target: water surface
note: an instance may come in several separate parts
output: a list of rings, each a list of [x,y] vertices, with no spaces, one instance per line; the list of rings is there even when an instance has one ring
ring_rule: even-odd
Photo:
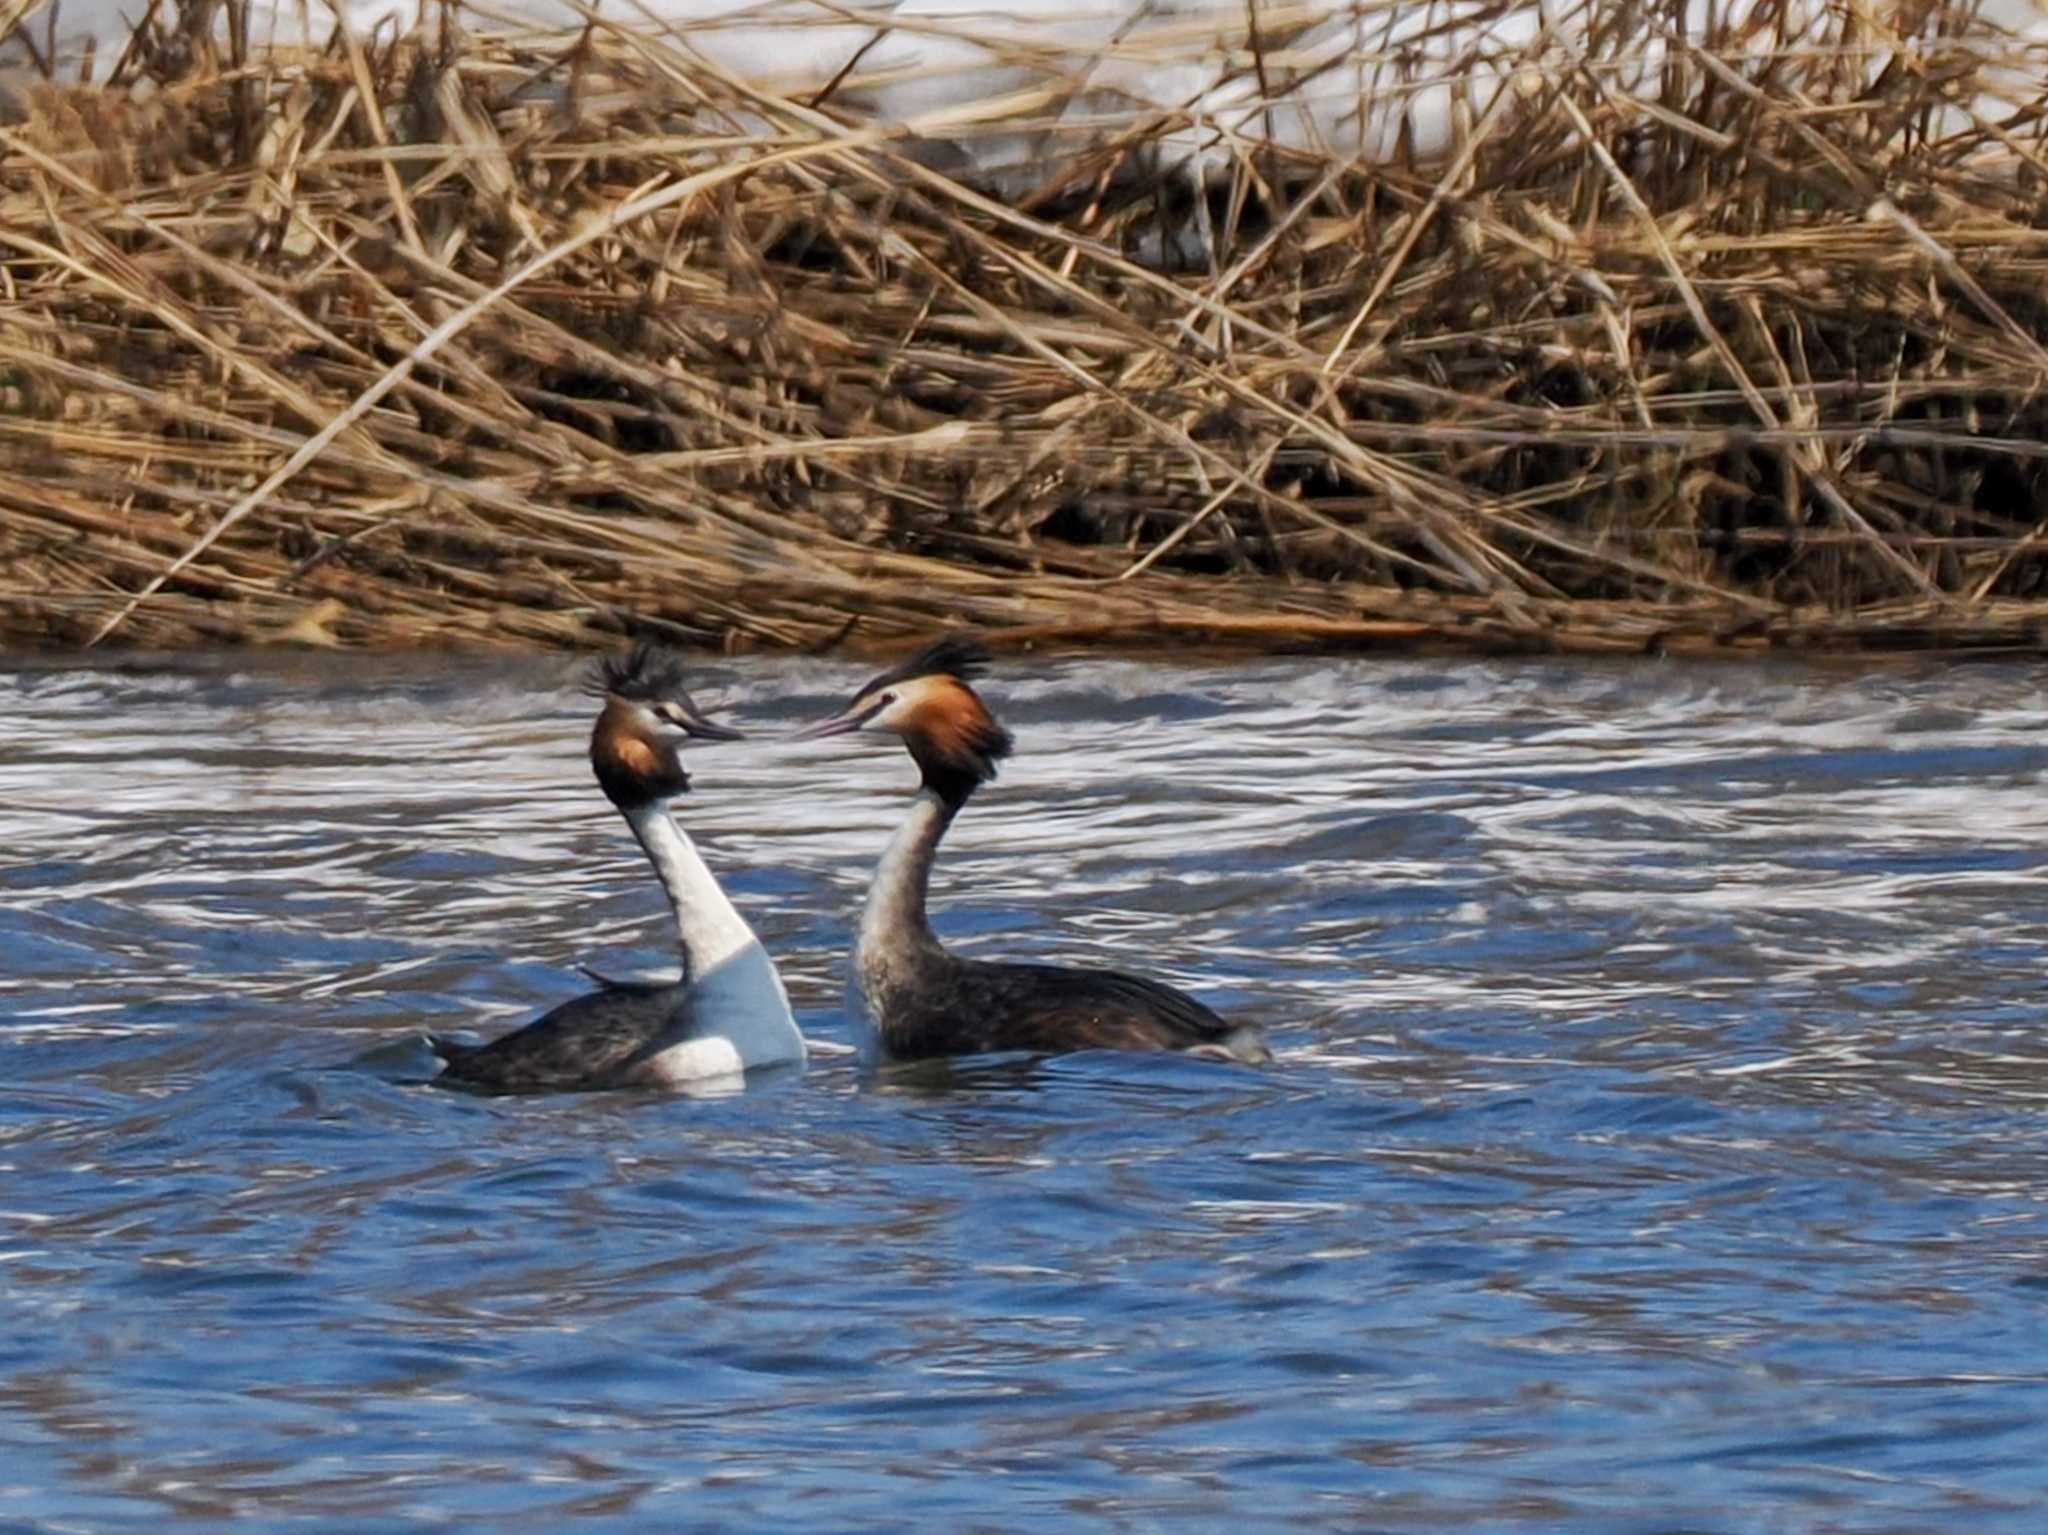
[[[763,739],[697,752],[685,821],[778,957],[818,1057],[807,1072],[724,1098],[475,1099],[405,1081],[418,1029],[505,1029],[585,987],[573,966],[662,967],[661,898],[580,760],[590,707],[566,662],[241,658],[0,671],[0,1531],[488,1530],[1237,1528],[1698,1532],[2039,1530],[2048,1478],[2048,1054],[2040,977],[2048,800],[2039,665],[1783,670],[1462,662],[1004,663],[988,688],[1021,750],[948,839],[933,897],[940,931],[976,954],[1134,963],[1268,1025],[1281,1060],[1269,1070],[1110,1054],[865,1071],[840,1008],[841,959],[867,874],[914,781],[898,749]],[[781,661],[703,666],[705,686],[769,736],[841,701],[861,669]]]

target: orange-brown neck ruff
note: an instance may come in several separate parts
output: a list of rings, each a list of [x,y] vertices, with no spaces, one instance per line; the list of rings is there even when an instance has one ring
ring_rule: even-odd
[[[977,787],[996,776],[998,763],[1012,751],[1013,740],[1009,732],[996,722],[974,690],[956,677],[942,676],[928,681],[924,699],[902,729],[906,746],[922,770],[925,784],[956,810]]]
[[[593,772],[605,794],[621,811],[687,792],[689,780],[676,753],[649,740],[639,726],[639,710],[615,696],[608,700],[593,729],[589,751]]]

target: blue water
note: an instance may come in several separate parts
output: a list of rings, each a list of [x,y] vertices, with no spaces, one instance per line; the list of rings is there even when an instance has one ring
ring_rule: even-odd
[[[940,930],[979,954],[1133,961],[1271,1029],[1272,1069],[1101,1055],[879,1073],[859,1065],[839,1003],[841,958],[866,875],[913,782],[898,750],[760,740],[698,752],[685,820],[776,953],[818,1055],[807,1071],[722,1098],[476,1099],[405,1081],[420,1027],[497,1032],[586,987],[573,965],[662,966],[661,899],[580,761],[589,707],[565,661],[229,659],[0,671],[0,1531],[829,1530],[1247,1529],[1729,1532],[2040,1531],[2048,1504],[2047,744],[2039,664],[1869,670],[1450,662],[1004,663],[988,688],[1021,750],[949,839],[933,898]],[[770,735],[837,703],[864,670],[814,661],[703,665],[705,687]]]

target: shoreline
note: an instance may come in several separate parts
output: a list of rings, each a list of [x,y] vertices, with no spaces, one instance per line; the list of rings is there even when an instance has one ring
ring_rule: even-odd
[[[9,632],[20,608],[33,609],[36,600],[0,595],[0,651],[16,657],[124,658],[135,653],[306,651],[528,653],[601,650],[626,639],[648,639],[688,652],[733,656],[785,654],[857,659],[893,656],[948,631],[971,632],[997,654],[1098,652],[1131,657],[1188,653],[1227,658],[1293,654],[1425,656],[1666,657],[1687,660],[1890,660],[1924,657],[1962,660],[2048,653],[2048,602],[2010,602],[1966,612],[1934,604],[1900,605],[1880,613],[1834,614],[1819,611],[1760,614],[1732,607],[1681,611],[1644,605],[1552,604],[1540,611],[1523,604],[1511,620],[1481,604],[1434,597],[1407,599],[1379,614],[1350,619],[1273,616],[1141,616],[990,624],[936,620],[927,627],[862,624],[857,615],[790,645],[762,645],[709,637],[655,610],[617,611],[565,631],[560,612],[535,611],[535,624],[562,632],[538,640],[509,624],[493,632],[407,620],[384,629],[345,608],[315,603],[292,617],[249,620],[244,610],[167,598],[168,617],[189,636],[170,645],[130,640],[90,647],[74,639],[25,644]]]

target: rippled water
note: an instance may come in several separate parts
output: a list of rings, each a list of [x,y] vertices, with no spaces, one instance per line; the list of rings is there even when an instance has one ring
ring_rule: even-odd
[[[1101,1055],[864,1072],[839,1009],[839,961],[866,876],[912,782],[899,751],[756,741],[699,752],[685,819],[778,956],[819,1055],[807,1072],[725,1098],[475,1099],[406,1082],[407,1036],[423,1026],[496,1032],[583,988],[576,961],[658,969],[665,957],[661,899],[580,761],[588,708],[563,662],[237,660],[0,671],[0,1530],[806,1529],[1255,1528],[1552,1531],[2038,1531],[2048,1499],[2048,1055],[2042,986],[2048,751],[2036,664],[1865,671],[1419,662],[1006,663],[990,686],[1021,753],[954,831],[934,892],[940,930],[977,953],[1131,959],[1271,1026],[1273,1069]],[[703,669],[744,719],[775,731],[838,701],[862,669],[768,661]]]

